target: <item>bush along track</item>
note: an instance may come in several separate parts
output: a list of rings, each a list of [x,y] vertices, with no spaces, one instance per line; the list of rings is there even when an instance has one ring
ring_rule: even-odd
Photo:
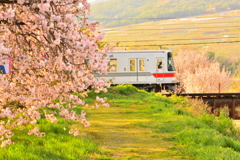
[[[235,128],[231,119],[226,117],[222,114],[218,117],[204,113],[204,109],[206,106],[199,101],[192,101],[182,97],[173,96],[169,98],[156,94],[138,90],[131,86],[127,85],[110,88],[108,93],[100,93],[98,97],[108,97],[108,101],[112,106],[109,108],[102,108],[98,109],[88,108],[88,113],[92,113],[88,117],[92,125],[85,130],[85,135],[90,137],[100,145],[104,154],[94,157],[97,159],[205,159],[240,159],[240,152],[239,131]],[[91,97],[96,97],[95,93],[91,93],[86,100],[90,102],[95,103]]]

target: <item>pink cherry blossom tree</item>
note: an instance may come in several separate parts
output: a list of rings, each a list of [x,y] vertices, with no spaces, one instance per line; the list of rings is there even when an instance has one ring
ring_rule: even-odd
[[[78,96],[71,94],[72,92],[81,93],[83,97],[87,95],[86,92],[89,86],[97,92],[102,91],[107,92],[106,87],[110,85],[102,79],[96,79],[93,73],[106,74],[108,69],[107,62],[108,64],[107,53],[113,48],[101,42],[104,35],[96,30],[97,22],[88,23],[88,18],[90,11],[90,4],[85,0],[0,0],[0,65],[3,65],[10,56],[12,60],[12,71],[8,74],[0,74],[0,139],[3,148],[12,143],[10,139],[13,134],[12,129],[27,124],[36,124],[38,119],[40,119],[42,115],[51,122],[57,123],[56,115],[58,114],[66,119],[73,120],[81,119],[84,126],[88,127],[90,124],[85,118],[85,111],[78,116],[75,111],[69,111],[77,105],[85,105],[85,102]],[[45,134],[40,132],[38,128],[34,128],[27,133],[30,135],[44,136]],[[7,105],[10,101],[15,101],[25,107],[16,108]],[[103,106],[109,106],[104,99],[97,97]],[[43,112],[39,112],[42,107],[48,108]],[[73,130],[71,134],[77,135],[77,131]],[[66,102],[70,102],[66,107],[62,106]],[[50,113],[51,109],[58,112]],[[54,101],[59,98],[59,102]]]
[[[231,85],[230,72],[229,72],[224,68],[220,69],[220,63],[213,59],[209,59],[206,50],[199,50],[191,48],[179,48],[176,53],[174,60],[176,68],[176,78],[180,81],[180,85],[181,84],[177,91],[183,91],[187,93],[218,93],[220,88],[221,93],[229,90]]]

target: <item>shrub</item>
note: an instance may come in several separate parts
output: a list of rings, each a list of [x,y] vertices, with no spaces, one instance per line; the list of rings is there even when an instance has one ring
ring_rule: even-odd
[[[116,91],[118,91],[119,94],[125,95],[129,95],[138,91],[139,90],[135,87],[131,85],[119,85],[115,87]]]
[[[170,98],[173,103],[175,107],[186,112],[187,112],[192,115],[198,117],[205,113],[210,113],[210,107],[205,103],[204,103],[202,99],[187,99],[189,98],[174,95],[173,94]]]
[[[234,136],[238,132],[236,128],[235,130],[235,127],[231,118],[225,116],[223,112],[222,113],[221,111],[220,116],[211,115],[207,114],[203,114],[199,119],[210,127],[215,129],[221,133],[225,135]]]

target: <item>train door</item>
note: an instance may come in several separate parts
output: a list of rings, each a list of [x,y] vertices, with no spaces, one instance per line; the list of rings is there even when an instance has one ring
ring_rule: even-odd
[[[147,77],[146,72],[146,67],[145,62],[146,64],[146,59],[142,58],[137,59],[138,61],[138,81],[146,81]]]
[[[146,81],[146,69],[145,62],[146,64],[146,59],[142,58],[133,58],[129,59],[129,72],[130,70],[129,77],[129,81],[135,82],[139,82]]]
[[[157,81],[164,81],[164,58],[162,57],[160,57],[156,59],[156,72],[155,76]]]

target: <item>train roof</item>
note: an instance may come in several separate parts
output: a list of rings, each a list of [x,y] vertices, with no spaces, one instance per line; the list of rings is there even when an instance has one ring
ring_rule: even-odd
[[[124,53],[128,54],[126,53],[162,53],[173,52],[169,50],[121,50],[123,51],[118,51],[110,52],[110,54]]]

